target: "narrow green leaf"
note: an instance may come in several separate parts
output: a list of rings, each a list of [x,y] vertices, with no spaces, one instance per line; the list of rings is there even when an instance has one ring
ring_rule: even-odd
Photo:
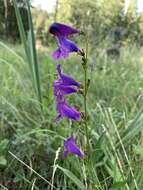
[[[123,144],[131,143],[130,142],[130,141],[134,141],[133,140],[136,136],[141,130],[143,127],[143,108],[140,109],[140,110],[136,115],[134,119],[128,128],[125,129],[121,136],[121,137]],[[120,143],[119,141],[116,145],[116,149],[120,144]]]
[[[65,175],[71,179],[78,187],[79,188],[83,190],[85,190],[86,189],[84,185],[73,173],[68,170],[64,168],[59,166],[58,164],[57,167],[58,168],[62,171],[63,171]]]
[[[26,1],[28,10],[27,10],[28,15],[29,29],[29,36],[28,41],[26,35],[22,21],[21,15],[18,7],[17,4],[16,0],[13,0],[14,4],[15,11],[18,25],[19,30],[21,39],[24,46],[25,51],[31,74],[32,78],[33,85],[36,92],[36,94],[40,103],[40,106],[42,106],[42,98],[41,91],[40,80],[38,64],[37,54],[35,44],[35,39],[34,35],[32,19],[30,7],[29,2],[28,0]]]
[[[18,9],[17,5],[16,0],[13,0],[15,11],[17,22],[20,35],[22,43],[23,43],[25,52],[27,57],[27,59],[30,69],[33,80],[34,80],[33,71],[32,65],[31,62],[30,53],[29,49],[27,45],[27,40],[24,28],[22,21],[22,20],[19,9]]]
[[[40,82],[39,69],[37,55],[35,43],[35,39],[33,25],[31,12],[30,7],[29,1],[27,0],[26,3],[27,3],[28,11],[28,19],[30,31],[31,45],[31,51],[30,51],[32,55],[31,56],[33,61],[34,73],[36,81],[37,93],[40,103],[42,104],[42,101],[41,88]]]

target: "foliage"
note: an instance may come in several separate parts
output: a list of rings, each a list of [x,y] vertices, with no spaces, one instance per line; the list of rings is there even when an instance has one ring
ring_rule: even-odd
[[[42,44],[44,45],[48,45],[48,44],[50,40],[51,42],[50,37],[48,34],[48,28],[49,24],[53,21],[52,16],[50,16],[47,12],[37,8],[33,8],[32,11],[33,18],[33,22],[35,30],[37,40],[41,40]]]
[[[2,35],[4,28],[4,11],[3,6],[4,8],[3,1],[0,1],[0,34]]]
[[[2,37],[13,39],[11,40],[16,41],[20,38],[17,24],[16,17],[14,13],[14,9],[13,2],[12,0],[1,0],[0,5],[0,10],[1,8],[0,15],[0,23],[1,37],[4,36]],[[27,9],[25,4],[25,0],[17,0],[18,5],[22,16],[22,19],[25,31],[28,31],[28,22]]]
[[[95,163],[84,170],[84,164],[79,159],[72,155],[65,159],[63,157],[62,149],[58,156],[55,167],[54,186],[58,187],[62,186],[62,189],[77,189],[78,179],[82,184],[87,174],[87,183],[91,185],[91,189],[114,189],[114,187],[119,187],[126,190],[126,179],[130,190],[135,189],[132,176],[130,174],[130,169],[118,137],[116,129],[117,128],[126,149],[127,155],[135,176],[139,189],[141,188],[143,181],[141,165],[142,161],[141,145],[142,115],[142,69],[142,50],[134,45],[127,47],[121,49],[121,56],[115,63],[113,59],[107,58],[103,50],[107,42],[98,47],[98,56],[96,56],[96,66],[94,62],[95,53],[97,55],[97,50],[90,55],[91,74],[92,78],[88,103],[91,110],[87,109],[90,116],[90,139],[92,142],[92,162]],[[23,189],[31,188],[34,182],[35,189],[47,189],[48,184],[29,169],[13,158],[7,151],[9,150],[31,167],[42,176],[50,182],[53,171],[52,166],[54,162],[56,151],[58,147],[62,147],[63,138],[70,132],[70,128],[64,127],[69,123],[65,120],[58,126],[52,121],[56,114],[52,91],[52,83],[54,79],[55,64],[46,51],[45,53],[39,52],[40,66],[40,71],[42,79],[44,102],[44,115],[41,114],[32,85],[26,60],[23,50],[21,46],[14,47],[1,43],[0,60],[1,64],[0,68],[2,72],[1,78],[0,107],[0,113],[1,122],[0,133],[1,143],[5,144],[0,155],[6,160],[6,164],[1,165],[1,183],[7,187],[14,189],[19,189],[21,185]],[[73,56],[72,61],[67,60],[67,64],[62,65],[68,74],[70,70],[81,82],[81,76],[78,74],[80,67],[77,63],[76,68],[74,63],[80,61]],[[75,98],[79,105],[82,103],[79,95]],[[119,164],[120,162],[123,173],[120,170]],[[125,181],[121,181],[122,177],[123,174]]]

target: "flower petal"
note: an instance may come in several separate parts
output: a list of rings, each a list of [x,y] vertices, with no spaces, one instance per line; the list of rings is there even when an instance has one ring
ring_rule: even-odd
[[[77,33],[81,32],[80,31],[70,26],[60,23],[55,22],[50,26],[49,31],[49,32],[56,36],[57,36],[61,35],[67,37],[65,36],[71,35]]]
[[[68,50],[64,50],[60,47],[58,48],[52,53],[52,57],[55,59],[59,59],[63,57],[63,58],[67,58],[69,54],[69,51]]]
[[[74,93],[77,92],[77,88],[76,90],[75,88],[70,86],[64,85],[61,84],[60,86],[60,90],[63,95],[68,94]]]
[[[76,120],[80,120],[80,112],[77,111],[74,107],[70,107],[65,100],[64,102],[57,101],[57,110],[61,118],[66,117],[70,119]]]
[[[62,57],[62,53],[60,48],[57,48],[52,54],[52,55],[54,59],[58,59]]]
[[[64,141],[64,148],[66,152],[67,152],[67,151],[75,154],[82,158],[84,157],[84,154],[76,144],[76,141],[74,137],[72,136],[70,137]]]
[[[80,50],[80,49],[73,41],[66,39],[68,38],[58,37],[60,47],[62,52],[66,52],[65,51],[68,53],[75,52],[79,52]]]
[[[63,73],[62,73],[61,69],[61,65],[59,63],[57,66],[57,70],[60,77],[64,85],[72,85],[70,86],[74,85],[72,86],[78,86],[79,88],[80,84],[81,83],[79,83],[70,76]]]
[[[79,88],[80,85],[81,84],[76,81],[71,77],[63,73],[61,75],[62,82],[63,80],[64,85],[69,85],[78,86]]]
[[[79,112],[73,107],[68,106],[70,105],[64,104],[63,107],[63,111],[62,109],[63,113],[63,116],[66,117],[67,117],[74,120],[80,120],[80,112]]]
[[[55,80],[53,84],[54,93],[54,97],[55,95],[56,97],[61,95],[62,96],[63,96],[67,94],[71,94],[77,92],[77,88],[67,85],[60,83],[56,80]]]

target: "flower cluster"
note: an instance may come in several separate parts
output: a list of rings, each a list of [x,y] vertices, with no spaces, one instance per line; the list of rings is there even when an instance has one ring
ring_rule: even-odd
[[[58,65],[57,68],[58,76],[57,80],[54,81],[53,86],[54,91],[54,95],[56,98],[57,109],[58,115],[56,118],[56,121],[60,120],[61,118],[66,117],[70,119],[76,120],[80,120],[80,112],[77,111],[76,108],[72,107],[69,106],[67,100],[66,102],[65,95],[68,94],[69,94],[77,92],[78,88],[81,85],[71,77],[63,73],[62,73],[61,69],[61,65]]]
[[[57,114],[56,121],[58,121],[65,117],[76,121],[80,120],[80,113],[75,107],[71,107],[68,103],[65,96],[74,93],[76,93],[81,85],[80,83],[70,76],[62,72],[60,63],[58,64],[56,69],[58,74],[58,75],[57,79],[53,82],[53,86],[54,94],[56,101],[56,107],[58,115]],[[80,48],[73,42],[68,39],[69,36],[76,33],[79,33],[80,31],[64,24],[58,23],[54,23],[49,27],[49,32],[55,36],[58,42],[58,48],[53,52],[53,56],[55,59],[66,58],[69,56],[69,53],[76,52],[81,52]],[[70,152],[77,155],[81,158],[83,158],[84,154],[77,145],[76,143],[76,139],[72,136],[71,136],[64,141],[64,156],[67,156],[69,152]]]

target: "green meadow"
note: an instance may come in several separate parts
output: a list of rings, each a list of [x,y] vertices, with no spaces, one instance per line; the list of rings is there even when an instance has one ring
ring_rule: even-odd
[[[0,140],[1,138],[0,149],[1,154],[0,158],[1,174],[0,178],[1,184],[4,184],[11,189],[44,189],[51,188],[50,184],[53,172],[54,174],[54,186],[58,189],[85,189],[84,181],[87,180],[90,185],[90,189],[108,189],[108,185],[113,189],[131,189],[135,189],[135,182],[137,183],[138,189],[142,190],[143,178],[142,160],[143,158],[142,137],[143,115],[143,83],[142,79],[143,65],[142,49],[135,45],[122,48],[120,58],[113,60],[107,57],[102,46],[98,50],[98,56],[96,51],[89,55],[89,75],[91,80],[88,97],[88,106],[90,138],[92,145],[91,160],[93,162],[85,167],[84,161],[81,161],[76,157],[72,155],[65,159],[63,156],[63,139],[74,130],[78,127],[71,123],[65,119],[58,124],[54,123],[54,119],[56,115],[55,107],[55,103],[52,90],[52,84],[56,74],[55,68],[57,63],[50,56],[51,48],[44,52],[38,52],[38,60],[43,99],[43,110],[41,111],[31,80],[30,74],[26,60],[24,51],[21,45],[12,46],[0,41],[0,69],[1,73],[0,78],[0,120]],[[72,73],[80,81],[82,81],[80,59],[73,55],[72,58],[61,63],[68,74]],[[82,99],[80,94],[76,94],[76,103],[82,107]],[[72,96],[69,101],[73,101]]]

